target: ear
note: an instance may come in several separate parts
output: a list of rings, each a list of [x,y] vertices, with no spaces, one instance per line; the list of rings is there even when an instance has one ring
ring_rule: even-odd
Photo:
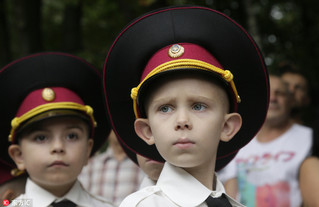
[[[136,119],[134,124],[135,130],[135,131],[139,137],[143,140],[149,145],[153,145],[155,143],[153,135],[151,129],[149,125],[149,123],[148,119],[145,119],[140,118]]]
[[[89,158],[92,151],[94,143],[94,140],[91,138],[89,138],[88,141],[87,155]]]
[[[230,113],[225,115],[225,120],[221,135],[221,141],[227,142],[231,140],[240,129],[242,124],[242,119],[240,115],[241,114],[235,113]]]
[[[86,166],[88,164],[88,160],[89,160],[92,149],[94,144],[94,140],[91,138],[89,138],[88,141],[87,153],[86,156],[87,154],[85,164]]]
[[[16,144],[13,144],[9,146],[8,151],[9,155],[15,163],[16,164],[18,169],[22,171],[25,170],[25,165],[20,146]]]

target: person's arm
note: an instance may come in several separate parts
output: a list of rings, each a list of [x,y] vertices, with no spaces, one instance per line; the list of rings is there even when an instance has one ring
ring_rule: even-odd
[[[318,194],[319,190],[319,158],[315,157],[309,157],[304,161],[300,167],[299,182],[300,189],[303,201],[303,206],[306,207],[311,206],[309,207],[315,206],[319,206],[319,198]]]
[[[217,171],[218,177],[222,182],[224,186],[225,190],[227,194],[228,195],[234,199],[237,200],[238,191],[237,172],[235,160],[232,160],[227,166],[218,172]]]
[[[237,178],[232,178],[228,180],[227,180],[224,185],[226,193],[231,197],[236,200],[237,200],[238,188]]]

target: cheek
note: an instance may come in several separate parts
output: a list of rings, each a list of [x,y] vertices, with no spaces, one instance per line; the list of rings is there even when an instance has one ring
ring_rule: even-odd
[[[167,134],[170,129],[170,124],[167,123],[169,122],[164,122],[156,120],[151,120],[150,118],[149,124],[151,131],[152,135],[156,142],[156,139],[163,138],[163,136],[167,136]]]
[[[84,158],[89,156],[88,152],[88,148],[90,148],[86,145],[83,146],[84,145],[79,146],[75,149],[73,150],[77,152],[74,153],[78,155],[76,156],[82,157]]]
[[[302,99],[307,97],[305,93],[301,92],[300,92],[296,94],[296,96],[298,99]]]
[[[47,162],[49,156],[48,153],[44,152],[43,149],[36,149],[38,150],[31,149],[29,150],[25,149],[23,150],[22,151],[22,158],[24,163],[24,167],[29,173],[30,174],[35,174],[39,172],[43,169],[44,166],[46,166]],[[35,161],[36,159],[36,163]],[[42,156],[39,156],[40,155]]]
[[[170,142],[167,138],[167,135],[166,137],[164,136],[160,136],[162,137],[157,136],[155,139],[155,145],[157,149],[164,159],[166,159],[166,155],[170,154],[169,153],[170,147],[169,148]]]
[[[79,145],[76,147],[74,147],[73,154],[74,159],[76,159],[80,161],[83,160],[84,162],[89,158],[88,149],[89,148],[87,143],[82,143],[84,144]]]
[[[39,160],[39,161],[46,156],[50,152],[47,146],[45,145],[41,146],[29,144],[27,145],[22,145],[21,150],[22,156],[24,160],[30,160],[34,162],[35,164],[34,160]],[[42,156],[39,156],[40,155]]]
[[[155,136],[154,140],[156,147],[157,148],[162,149],[163,144],[165,146],[166,144],[166,140],[162,137],[164,136],[160,136],[160,135],[155,133],[155,134],[153,133],[154,138]]]
[[[197,126],[197,130],[198,138],[203,139],[202,142],[203,143],[207,142],[205,143],[212,145],[212,144],[216,145],[220,140],[220,137],[223,129],[224,123],[224,119],[221,117],[216,117],[216,119],[207,120],[207,121],[199,123]]]
[[[64,143],[64,149],[66,153],[67,157],[74,159],[74,158],[79,157],[83,157],[84,153],[84,145],[78,142],[68,142],[68,141]]]

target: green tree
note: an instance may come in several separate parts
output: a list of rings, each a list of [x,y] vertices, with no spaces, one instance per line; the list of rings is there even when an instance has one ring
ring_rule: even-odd
[[[30,0],[26,1],[14,0],[0,0],[0,66],[2,67],[10,61],[31,53],[45,51],[59,51],[71,53],[85,58],[101,71],[109,48],[117,35],[123,27],[135,18],[144,13],[161,7],[186,4],[206,6],[224,13],[234,19],[240,24],[253,36],[263,53],[267,64],[270,70],[275,70],[280,62],[289,60],[294,62],[306,71],[311,78],[315,88],[319,88],[318,82],[319,70],[315,69],[319,66],[319,42],[317,37],[319,32],[319,14],[315,8],[319,8],[319,1],[311,0],[298,1],[294,0],[135,0],[92,0],[88,1],[78,0]]]

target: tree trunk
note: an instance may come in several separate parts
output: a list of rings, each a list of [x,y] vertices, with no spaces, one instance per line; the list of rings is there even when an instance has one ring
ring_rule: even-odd
[[[32,53],[41,51],[43,50],[42,37],[42,30],[41,26],[42,20],[41,10],[42,4],[42,0],[30,0],[26,1],[23,1],[25,5],[25,12],[26,26],[26,30],[28,46],[27,51],[28,49],[28,53]]]
[[[15,41],[13,43],[13,49],[17,56],[23,56],[32,53],[40,51],[44,48],[42,46],[41,13],[41,0],[30,0],[26,1],[16,0],[12,0],[13,16],[12,23],[10,24]]]
[[[259,32],[258,26],[256,18],[256,14],[257,10],[256,5],[254,5],[252,0],[243,0],[243,9],[245,9],[247,18],[247,30],[253,37],[255,41],[259,47],[262,52],[262,40],[261,36]]]
[[[0,68],[1,68],[5,65],[11,60],[10,41],[9,30],[8,32],[6,13],[6,4],[5,0],[0,0]]]
[[[78,1],[71,3],[67,4],[64,13],[62,39],[62,43],[63,43],[62,47],[65,51],[70,52],[74,52],[79,50],[82,49],[82,33],[81,29],[82,7],[82,0],[78,0]]]

